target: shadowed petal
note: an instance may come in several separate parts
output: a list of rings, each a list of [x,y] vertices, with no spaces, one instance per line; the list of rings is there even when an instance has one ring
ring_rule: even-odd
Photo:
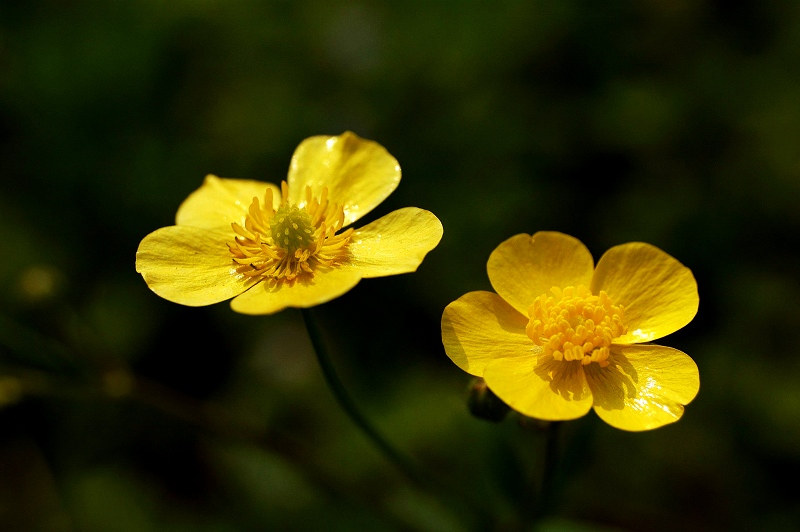
[[[468,293],[451,303],[445,308],[442,318],[442,338],[446,353],[460,368],[474,375],[482,376],[486,365],[495,360],[510,357],[523,357],[533,361],[539,348],[530,340],[525,331],[528,320],[495,293],[482,291]]]
[[[612,346],[610,365],[602,369],[596,364],[585,365],[588,384],[594,397],[594,408],[599,417],[616,428],[632,431],[650,430],[677,421],[683,414],[684,408],[696,395],[699,389],[699,376],[697,366],[689,356],[676,349],[654,345],[638,345],[634,346]]]
[[[336,268],[326,271],[317,271],[311,280],[298,280],[292,283],[285,282],[272,285],[268,282],[262,282],[233,300],[230,305],[234,311],[246,314],[271,314],[288,307],[307,308],[324,303],[342,295],[355,286],[360,280],[358,273],[349,269]]]
[[[491,390],[508,405],[522,414],[539,419],[553,421],[574,419],[585,415],[592,406],[592,396],[579,362],[556,362],[549,356],[530,356],[493,361],[486,366],[483,377]]]

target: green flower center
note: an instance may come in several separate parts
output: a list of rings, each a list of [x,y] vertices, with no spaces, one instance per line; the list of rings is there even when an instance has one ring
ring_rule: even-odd
[[[315,242],[314,233],[315,229],[312,224],[312,220],[306,209],[301,209],[294,205],[283,204],[277,210],[274,215],[269,221],[269,226],[274,243],[278,246],[287,251],[292,253],[298,249],[303,249],[308,247]]]
[[[288,184],[284,181],[281,185],[281,200],[278,209],[274,208],[272,188],[267,188],[262,204],[258,197],[254,197],[245,217],[244,224],[232,223],[231,227],[236,236],[227,245],[237,266],[235,271],[250,277],[259,277],[274,283],[291,282],[300,276],[312,277],[318,267],[335,267],[344,259],[353,228],[337,233],[344,226],[344,212],[342,206],[329,203],[327,199],[327,188],[323,187],[319,198],[313,197],[310,187],[306,187],[306,199],[302,207],[289,203]]]
[[[529,338],[537,345],[542,347],[545,355],[551,356],[558,361],[579,361],[584,365],[596,362],[602,367],[607,366],[612,341],[627,332],[627,328],[624,324],[624,309],[622,305],[615,305],[606,292],[602,291],[595,297],[583,284],[576,287],[552,288],[553,297],[543,293],[528,309],[530,320],[526,329]]]

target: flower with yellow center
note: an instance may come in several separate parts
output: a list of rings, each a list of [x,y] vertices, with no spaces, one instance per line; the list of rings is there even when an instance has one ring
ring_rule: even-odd
[[[302,141],[292,157],[287,180],[279,187],[268,183],[208,176],[202,187],[191,194],[179,207],[174,226],[164,227],[144,237],[136,254],[136,269],[155,293],[173,302],[191,306],[208,305],[232,298],[232,310],[248,314],[270,314],[288,307],[306,308],[334,299],[354,287],[363,278],[386,276],[415,271],[427,253],[439,243],[443,226],[431,212],[411,207],[400,209],[358,229],[347,227],[377,206],[397,187],[402,173],[396,160],[380,145],[347,132],[339,136],[315,136]]]
[[[447,355],[464,371],[484,378],[489,388],[511,407],[525,415],[544,420],[567,420],[581,417],[592,408],[604,421],[617,428],[633,431],[653,429],[678,420],[699,389],[698,368],[688,355],[675,349],[648,343],[678,330],[691,321],[697,312],[699,301],[696,282],[690,270],[661,250],[646,243],[629,243],[613,247],[602,256],[596,267],[587,248],[574,237],[555,232],[540,232],[533,235],[519,234],[505,241],[492,252],[487,265],[490,282],[497,293],[482,291],[468,293],[446,307],[442,320],[442,338]]]

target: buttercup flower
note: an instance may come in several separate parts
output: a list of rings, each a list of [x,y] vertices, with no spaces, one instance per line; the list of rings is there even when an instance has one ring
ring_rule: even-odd
[[[208,305],[232,298],[232,310],[248,314],[270,314],[287,307],[309,307],[334,299],[354,287],[361,279],[414,272],[426,254],[439,243],[443,226],[431,212],[411,207],[399,209],[359,229],[346,228],[384,200],[398,185],[402,173],[396,160],[380,145],[347,132],[339,136],[314,136],[300,143],[291,160],[287,181],[278,186],[264,182],[207,176],[204,184],[182,203],[176,215],[176,225],[159,229],[143,238],[136,255],[136,269],[155,293],[173,302],[191,306]]]
[[[595,269],[591,254],[579,240],[558,232],[539,232],[533,235],[519,234],[505,241],[492,252],[487,265],[489,279],[496,292],[471,291],[446,307],[442,320],[442,337],[447,355],[464,371],[484,378],[489,388],[508,405],[525,415],[545,420],[568,420],[584,416],[592,407],[603,420],[617,428],[633,431],[653,429],[678,420],[699,389],[698,367],[687,354],[672,348],[646,343],[672,333],[690,322],[697,312],[699,301],[696,282],[690,270],[661,250],[646,243],[630,243],[612,247],[601,258]]]

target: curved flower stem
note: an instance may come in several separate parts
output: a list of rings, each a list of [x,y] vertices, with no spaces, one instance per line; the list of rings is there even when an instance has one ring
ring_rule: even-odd
[[[422,484],[422,479],[414,466],[382,436],[360,411],[342,383],[335,370],[326,348],[320,331],[310,309],[301,309],[304,321],[312,344],[327,384],[343,409],[350,418],[367,437],[399,470],[415,483]]]
[[[412,482],[422,491],[426,492],[440,503],[450,508],[459,519],[465,522],[466,529],[484,530],[489,529],[493,523],[492,514],[482,500],[475,499],[469,491],[448,485],[420,471],[401,453],[393,447],[367,419],[361,412],[347,391],[335,370],[312,312],[308,309],[300,309],[321,368],[326,381],[340,405],[351,419],[367,437],[384,455],[391,462]]]

